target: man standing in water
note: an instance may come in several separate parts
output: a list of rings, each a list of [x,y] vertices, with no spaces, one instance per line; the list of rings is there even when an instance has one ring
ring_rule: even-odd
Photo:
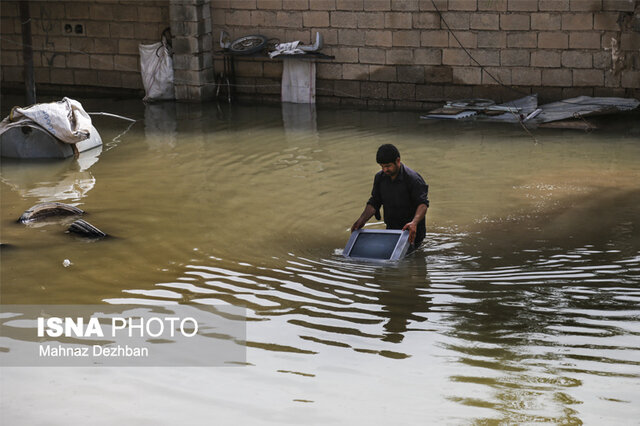
[[[426,232],[425,216],[429,205],[428,194],[428,186],[420,175],[402,163],[398,149],[393,144],[384,144],[378,148],[376,159],[382,170],[375,175],[371,196],[362,214],[351,227],[351,231],[361,229],[370,218],[375,214],[376,218],[380,219],[379,208],[384,205],[384,221],[388,229],[396,229],[409,230],[410,251],[414,250],[423,242]]]

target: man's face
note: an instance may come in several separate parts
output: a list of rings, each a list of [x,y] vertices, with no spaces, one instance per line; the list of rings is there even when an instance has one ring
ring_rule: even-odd
[[[384,174],[391,177],[391,178],[395,178],[397,175],[399,171],[401,162],[400,163],[400,158],[397,158],[395,162],[391,163],[386,163],[380,164],[382,170]]]

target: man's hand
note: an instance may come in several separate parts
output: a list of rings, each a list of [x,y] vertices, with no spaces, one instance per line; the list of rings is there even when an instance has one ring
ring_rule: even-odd
[[[402,229],[402,231],[409,230],[409,240],[410,244],[413,244],[415,240],[417,229],[417,224],[412,221],[406,224],[405,225]]]
[[[362,228],[366,223],[374,214],[376,210],[372,205],[368,204],[367,204],[363,212],[359,218],[355,221],[351,228],[351,232]]]
[[[366,222],[366,220],[362,220],[362,218],[360,218],[352,225],[351,230],[351,232],[362,228]]]

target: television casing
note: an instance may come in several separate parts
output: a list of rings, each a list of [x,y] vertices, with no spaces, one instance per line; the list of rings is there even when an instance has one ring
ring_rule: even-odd
[[[396,261],[405,257],[410,246],[409,239],[409,231],[382,229],[361,229],[352,232],[350,237],[343,251],[343,256],[348,258],[361,260],[376,261]],[[386,244],[384,248],[384,253],[389,253],[388,257],[366,256],[362,255],[362,251],[359,247],[358,242],[363,243],[363,241],[372,241],[373,243]],[[388,238],[392,236],[398,236],[392,248],[391,244],[393,241]],[[376,241],[376,234],[381,236]]]

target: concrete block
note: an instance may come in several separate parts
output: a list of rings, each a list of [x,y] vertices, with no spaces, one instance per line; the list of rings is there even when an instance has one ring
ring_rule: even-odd
[[[309,4],[310,0],[283,0],[283,9],[288,10],[309,10]]]
[[[536,50],[531,53],[531,67],[550,68],[557,68],[561,66],[561,51],[543,50]]]
[[[276,12],[272,11],[267,11],[258,10],[250,12],[250,21],[252,26],[257,27],[273,27],[277,26],[276,16]],[[322,13],[321,11],[316,13]]]
[[[404,12],[385,12],[385,28],[404,29],[412,29],[412,14]]]
[[[434,2],[440,12],[448,11],[448,0],[419,0],[419,11],[435,11]]]
[[[441,103],[444,99],[444,90],[443,86],[438,86],[430,84],[426,84],[422,85],[416,85],[416,100],[436,102]]]
[[[333,95],[343,97],[348,97],[359,98],[361,94],[360,87],[361,83],[358,81],[335,81],[334,89]]]
[[[439,31],[421,31],[421,46],[428,47],[449,47],[449,42],[448,40],[449,36],[449,32],[444,30]]]
[[[419,0],[391,0],[391,11],[400,11],[415,12],[419,11]]]
[[[134,5],[129,5],[119,4],[113,6],[112,12],[113,20],[120,22],[140,22],[138,15],[138,7]]]
[[[428,12],[420,12],[412,14],[413,28],[420,29],[438,29],[442,28],[440,16],[436,13]]]
[[[154,23],[167,23],[169,14],[167,9],[159,7],[138,6],[138,11],[137,13],[139,22]]]
[[[405,64],[409,65],[413,63],[413,49],[395,48],[394,49],[386,51],[386,64]]]
[[[466,30],[470,29],[470,13],[462,12],[446,12],[442,14],[444,19],[448,25],[452,30]],[[446,25],[442,24],[442,28],[446,28]]]
[[[505,66],[530,66],[530,54],[528,50],[516,49],[508,49],[500,51],[500,65]]]
[[[478,0],[477,2],[479,11],[497,11],[502,12],[507,11],[507,0]]]
[[[539,0],[538,7],[538,11],[566,11],[570,10],[570,4],[569,0]]]
[[[343,64],[342,73],[342,78],[345,80],[369,80],[369,66],[364,64]]]
[[[471,50],[471,54],[475,60],[483,66],[497,66],[501,65],[500,54],[500,50],[496,49],[474,49],[476,50]]]
[[[304,44],[310,44],[311,40],[311,31],[307,29],[302,30],[296,29],[285,29],[285,35],[283,40],[292,41],[298,40]],[[316,33],[313,33],[314,38]]]
[[[251,9],[255,10],[257,6],[256,0],[234,0],[230,1],[230,6],[235,9]]]
[[[572,71],[568,69],[554,68],[541,69],[542,76],[542,86],[563,87],[569,87],[573,84]]]
[[[330,14],[330,21],[332,27],[341,28],[357,28],[358,13],[354,12],[336,11],[332,11]]]
[[[519,68],[515,67],[511,69],[511,82],[513,85],[524,86],[541,86],[541,70],[539,69],[526,67],[524,68]]]
[[[74,84],[78,85],[89,86],[94,86],[98,85],[97,71],[93,70],[74,70],[73,73]],[[68,69],[63,72],[69,73]]]
[[[388,93],[390,99],[399,100],[415,100],[415,84],[403,83],[390,83],[388,86]]]
[[[283,69],[283,64],[279,61],[277,62],[263,62],[263,76],[266,78],[281,78]]]
[[[73,2],[65,4],[65,18],[72,20],[79,20],[90,19],[89,3],[76,2]]]
[[[89,14],[91,20],[102,21],[108,21],[113,20],[113,9],[118,6],[116,5],[91,3],[89,6]]]
[[[622,87],[627,88],[633,88],[635,89],[640,88],[640,71],[634,70],[624,70],[621,74],[621,83]]]
[[[624,51],[636,51],[636,52],[640,50],[640,33],[636,32],[631,33],[627,32],[623,32],[621,36],[620,45],[620,49]]]
[[[604,70],[582,69],[573,70],[573,86],[602,86],[604,83]]]
[[[592,55],[589,51],[571,50],[567,50],[562,52],[562,66],[566,68],[590,68],[593,66]]]
[[[111,37],[116,39],[131,38],[135,38],[135,23],[129,23],[109,22],[109,32]],[[76,40],[80,38],[74,38]]]
[[[416,30],[404,31],[396,31],[392,33],[392,39],[393,47],[420,47],[420,32]]]
[[[359,30],[339,29],[338,32],[338,43],[342,45],[349,46],[365,46],[365,33]]]
[[[530,15],[526,14],[501,14],[500,17],[500,29],[505,30],[526,31],[530,29]]]
[[[374,29],[380,29],[384,28],[384,13],[380,12],[374,12],[370,13],[361,13],[357,14],[357,28]]]
[[[448,85],[444,87],[443,97],[444,96],[446,100],[466,99],[472,98],[473,91],[471,86]]]
[[[570,0],[570,11],[579,11],[596,12],[602,10],[602,0]]]
[[[593,13],[568,13],[562,15],[561,24],[562,30],[567,30],[571,31],[580,30],[591,30],[593,27]]]
[[[396,66],[376,65],[369,65],[369,81],[376,81],[393,82],[397,81],[397,70]]]
[[[117,71],[98,71],[97,77],[100,82],[100,85],[103,86],[115,88],[122,88],[122,73]]]
[[[600,13],[594,13],[594,29],[598,30],[615,31],[619,31],[620,27],[617,21],[618,19],[619,13],[607,12]]]
[[[478,13],[470,15],[470,29],[475,30],[500,30],[500,17],[498,14],[482,13]]]
[[[414,63],[418,65],[442,65],[442,50],[434,48],[421,48],[419,49],[414,49]]]
[[[520,11],[533,12],[538,11],[538,0],[508,0],[507,7],[507,11]]]
[[[0,57],[0,63],[3,67],[8,66],[15,66],[22,65],[22,58],[20,55],[20,59],[17,51],[8,51],[2,50]],[[83,55],[71,55],[66,58],[69,60],[71,56],[85,56]],[[87,59],[87,65],[88,63],[88,57]]]
[[[364,2],[364,11],[374,11],[378,12],[391,11],[391,0],[379,0],[375,1],[368,1]]]
[[[464,47],[468,49],[472,49],[477,47],[477,36],[476,32],[466,31],[459,31],[454,33],[449,33],[449,47],[453,48]]]
[[[609,88],[614,87],[621,87],[621,74],[623,73],[616,73],[612,71],[614,70],[604,70],[605,78],[605,87]]]
[[[120,39],[122,40],[117,40],[118,44],[118,49],[117,54],[128,54],[135,55],[139,53],[139,47],[138,49],[139,42],[134,39]]]
[[[134,26],[134,35],[135,39],[140,40],[152,40],[157,41],[161,39],[162,28],[157,24],[143,24],[139,23]]]
[[[310,10],[318,10],[327,11],[336,10],[336,1],[334,0],[312,0],[309,2]]]
[[[247,10],[230,10],[232,11],[227,10],[225,14],[225,21],[226,25],[231,26],[249,26],[251,21],[251,11]]]
[[[338,80],[342,79],[342,64],[326,63],[322,62],[317,64],[316,72],[318,80],[319,79],[334,80]]]
[[[507,45],[507,36],[505,32],[497,31],[482,31],[477,33],[477,48],[505,48]]]
[[[538,33],[538,48],[543,49],[568,49],[568,35],[567,33],[555,31],[556,32],[542,32]]]
[[[421,84],[424,83],[425,74],[424,71],[424,67],[420,66],[413,65],[409,66],[397,66],[397,78],[398,82],[405,83]]]
[[[474,85],[481,84],[482,80],[482,72],[480,67],[452,67],[452,80],[453,84],[463,84]]]
[[[561,30],[561,16],[556,13],[532,13],[531,16],[531,29],[536,30],[542,30],[546,31],[555,30]]]
[[[358,58],[360,63],[377,64],[384,64],[386,60],[386,52],[384,49],[374,48],[362,48],[362,47],[358,49]]]
[[[495,67],[484,67],[482,73],[482,84],[487,86],[498,85],[502,84],[505,85],[512,85],[511,68]]]
[[[537,45],[537,34],[530,32],[517,32],[513,33],[507,33],[507,47],[512,48],[535,48]]]
[[[138,89],[142,89],[143,87],[142,79],[140,74],[128,73],[121,73],[122,88]]]
[[[470,65],[471,63],[470,57],[467,54],[463,49],[443,49],[442,54],[442,61],[443,65],[457,65],[461,66],[466,65]]]
[[[363,98],[380,99],[385,99],[388,97],[387,94],[388,83],[380,82],[361,82],[361,95]]]
[[[384,47],[392,47],[392,32],[387,30],[371,30],[365,32],[365,45],[369,46]]]
[[[335,61],[339,63],[359,63],[359,49],[356,47],[333,47],[331,50],[331,54],[335,57]]]
[[[276,12],[276,25],[280,27],[293,28],[298,28],[302,27],[303,21],[301,12]]]
[[[303,12],[303,25],[306,27],[328,27],[330,24],[329,13],[322,11],[310,11],[306,12]]]
[[[281,95],[281,78],[255,78],[256,93],[262,94],[266,94]]]
[[[593,67],[596,69],[601,69],[605,70],[610,69],[612,65],[612,60],[610,51],[600,51],[593,53]]]
[[[610,11],[628,12],[632,12],[636,9],[636,4],[635,0],[603,0],[603,10]]]
[[[139,56],[121,55],[114,55],[114,70],[119,71],[139,72],[140,68],[139,63]]]
[[[336,10],[358,11],[362,11],[364,8],[364,0],[336,0]]]
[[[600,49],[600,33],[596,32],[572,32],[569,36],[569,47],[572,49]]]
[[[75,84],[75,79],[73,73],[67,70],[55,69],[50,69],[48,73],[40,72],[38,76],[34,76],[37,82],[44,82],[56,84],[66,84],[70,85]],[[88,83],[77,83],[80,84],[86,85]],[[97,75],[96,80],[97,82]],[[34,71],[35,74],[35,68]]]
[[[448,11],[470,11],[474,12],[477,11],[477,0],[449,0],[448,5]]]
[[[113,55],[109,55],[91,54],[89,58],[90,58],[90,68],[97,70],[114,70],[114,64]]]

